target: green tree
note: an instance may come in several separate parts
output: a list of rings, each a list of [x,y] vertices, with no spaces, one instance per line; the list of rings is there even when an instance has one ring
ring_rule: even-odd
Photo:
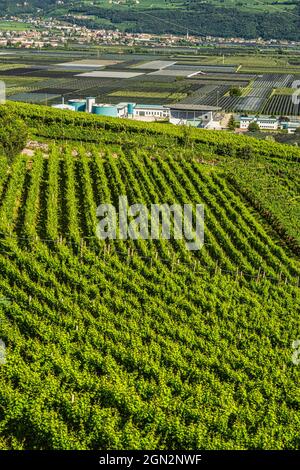
[[[256,132],[260,130],[260,128],[258,124],[256,123],[258,122],[253,121],[255,122],[251,122],[249,125],[248,130],[250,132]]]
[[[231,130],[235,130],[235,129],[237,126],[237,124],[235,120],[233,114],[230,118],[230,119],[228,123],[228,129]]]
[[[9,164],[11,164],[16,156],[23,150],[26,145],[28,137],[28,129],[25,123],[15,114],[11,111],[6,108],[5,105],[0,105],[0,154],[1,154],[7,157]]]
[[[254,155],[253,149],[250,145],[246,145],[238,149],[237,156],[240,158],[245,159],[249,159],[253,157]]]
[[[182,142],[185,148],[187,148],[191,146],[193,147],[192,136],[192,127],[187,124],[183,126],[183,131]]]
[[[240,96],[242,95],[242,91],[241,88],[237,87],[232,87],[229,92],[230,96],[232,97],[236,96]]]

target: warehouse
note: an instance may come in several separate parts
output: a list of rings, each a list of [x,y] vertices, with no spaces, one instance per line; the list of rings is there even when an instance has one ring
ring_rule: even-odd
[[[91,113],[100,116],[126,118],[148,122],[168,120],[171,124],[179,125],[184,124],[202,128],[213,129],[220,129],[220,124],[217,118],[222,110],[222,108],[218,107],[188,104],[167,105],[151,104],[140,104],[124,102],[118,104],[96,103],[95,97],[89,97],[85,99],[75,99],[69,100],[67,105],[64,105],[66,109],[72,109],[76,111]]]
[[[216,120],[217,116],[223,109],[219,107],[201,105],[187,104],[176,104],[174,105],[170,105],[170,123],[178,125],[183,124],[187,124],[192,125],[198,127],[211,127]]]
[[[241,116],[240,119],[240,128],[243,129],[248,129],[250,124],[253,123],[257,123],[257,124],[261,130],[278,130],[279,126],[279,122],[277,118],[269,117],[246,116]]]
[[[138,120],[145,121],[154,121],[159,120],[168,119],[170,114],[169,107],[168,107],[161,105],[152,105],[140,104],[136,104],[134,108],[134,112],[133,117]]]

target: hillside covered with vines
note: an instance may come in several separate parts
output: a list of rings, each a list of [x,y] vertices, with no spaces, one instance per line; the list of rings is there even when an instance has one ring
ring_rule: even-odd
[[[292,342],[299,338],[300,286],[299,236],[299,150],[293,147],[222,133],[188,130],[161,124],[149,125],[122,120],[104,119],[32,106],[6,104],[29,125],[31,144],[9,167],[4,157],[0,160],[0,337],[6,345],[6,362],[0,365],[0,449],[299,449],[299,367],[292,362]],[[130,204],[205,204],[205,244],[200,251],[188,251],[183,240],[130,240],[100,241],[96,236],[96,208],[102,203],[116,204],[120,195],[126,195]],[[284,217],[287,191],[293,204],[289,224]],[[276,187],[276,204],[264,194]]]

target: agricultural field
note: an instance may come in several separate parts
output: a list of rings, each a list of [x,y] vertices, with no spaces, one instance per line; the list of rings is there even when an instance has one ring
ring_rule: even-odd
[[[135,91],[137,92],[129,91],[125,91],[121,90],[119,91],[113,92],[109,94],[109,96],[114,97],[120,97],[125,98],[132,97],[134,92],[134,97],[138,99],[144,99],[142,98],[150,99],[148,98],[159,99],[168,99],[174,101],[183,100],[186,96],[186,94],[182,93],[171,93],[164,91],[160,92],[144,91]]]
[[[153,70],[161,70],[167,68],[168,68],[176,63],[177,62],[172,61],[156,60],[154,61],[147,62],[143,62],[139,64],[134,66],[134,68],[139,68]]]
[[[158,66],[171,64],[175,62],[153,61],[150,65],[150,69],[147,69],[147,62],[143,56],[133,60],[132,55],[123,60],[113,58],[77,59],[70,61],[70,54],[67,55],[69,61],[63,61],[62,54],[57,54],[56,63],[53,63],[53,54],[47,67],[45,57],[42,53],[36,61],[36,65],[32,64],[31,60],[21,62],[19,65],[15,64],[16,58],[11,55],[8,59],[6,56],[1,65],[0,75],[7,85],[7,93],[10,99],[18,101],[22,100],[34,103],[39,102],[42,95],[48,104],[60,102],[62,96],[71,99],[93,95],[100,101],[110,100],[110,96],[121,96],[131,98],[145,98],[148,103],[152,95],[156,103],[162,98],[164,104],[169,101],[183,99],[193,84],[187,82],[171,85],[176,81],[176,77],[167,80],[149,76],[152,64]],[[60,90],[60,94],[53,93],[53,88]],[[140,63],[143,70],[134,68]],[[40,88],[34,86],[40,80]],[[28,86],[23,86],[25,79]],[[32,57],[37,58],[33,53]]]
[[[62,96],[66,100],[94,96],[98,102],[105,102],[132,101],[147,104],[160,104],[164,105],[178,102],[182,104],[195,104],[222,107],[224,112],[255,113],[264,112],[268,114],[270,109],[286,109],[293,115],[297,114],[296,110],[276,104],[283,102],[286,98],[276,98],[276,95],[292,94],[294,82],[300,73],[300,66],[296,65],[297,55],[295,51],[285,56],[274,52],[251,54],[228,52],[217,56],[215,52],[204,53],[204,48],[202,54],[160,54],[153,52],[147,54],[109,53],[87,53],[76,51],[27,51],[23,52],[15,51],[0,57],[0,79],[6,83],[8,96],[11,100],[45,104],[56,104],[62,102]],[[234,86],[242,89],[242,96],[230,96],[230,90]],[[267,73],[268,68],[272,73]]]
[[[276,89],[281,89],[285,87],[286,91],[290,89],[292,94],[294,89],[287,87],[292,86],[294,79],[293,75],[265,74],[265,75],[254,77],[252,81],[251,81],[239,85],[243,91],[241,96],[230,96],[229,92],[233,85],[216,86],[207,93],[203,94],[201,88],[185,101],[190,103],[194,100],[194,104],[199,104],[213,106],[220,106],[224,110],[228,112],[251,112],[253,113],[262,112],[264,106]],[[291,100],[291,96],[287,97]]]
[[[1,449],[119,449],[299,449],[298,422],[300,369],[292,361],[292,343],[299,335],[300,288],[299,173],[300,149],[229,134],[195,130],[186,133],[179,127],[77,115],[43,107],[9,102],[5,107],[27,123],[32,141],[9,169],[4,159],[0,158],[0,266],[0,338],[6,343],[6,362],[0,365]],[[96,238],[96,208],[101,203],[117,204],[119,195],[125,195],[130,203],[205,204],[205,244],[200,251],[188,251],[183,240],[127,240],[101,241]],[[290,211],[290,221],[280,218],[280,208],[287,195],[294,209]],[[275,203],[262,194],[278,186]]]
[[[83,59],[81,60],[80,60],[68,62],[58,64],[59,67],[72,68],[82,67],[91,68],[96,68],[101,67],[110,66],[122,63],[121,61],[117,61],[106,59],[108,60],[87,59]]]
[[[203,72],[208,73],[208,72],[212,73],[233,74],[237,71],[238,67],[237,66],[213,65],[205,65],[199,64],[198,66],[196,65],[175,65],[168,66],[168,70],[181,70],[189,72],[192,74],[194,72]]]
[[[24,22],[22,23],[15,21],[1,21],[0,19],[0,31],[11,31],[9,30],[18,31],[23,31],[34,30],[35,28],[32,24],[28,24]]]
[[[136,77],[143,75],[142,73],[129,72],[121,71],[110,71],[106,70],[104,71],[100,71],[86,72],[75,76],[77,76],[77,77],[98,78],[109,78],[120,79],[120,80],[124,79],[128,79]]]
[[[275,94],[267,101],[262,111],[264,114],[268,114],[288,116],[300,116],[300,111],[299,104],[294,103],[291,96],[287,94]]]

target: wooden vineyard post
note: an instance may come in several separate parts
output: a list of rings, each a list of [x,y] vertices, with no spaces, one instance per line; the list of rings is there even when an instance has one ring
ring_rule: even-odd
[[[127,251],[127,263],[129,266],[130,260],[130,246]]]
[[[257,284],[259,282],[261,270],[261,267],[259,267],[258,274],[256,280]]]
[[[218,271],[218,262],[217,260],[215,267],[215,275],[217,275]]]
[[[173,273],[174,269],[175,257],[175,255],[174,253],[172,260],[172,266],[171,270]]]

